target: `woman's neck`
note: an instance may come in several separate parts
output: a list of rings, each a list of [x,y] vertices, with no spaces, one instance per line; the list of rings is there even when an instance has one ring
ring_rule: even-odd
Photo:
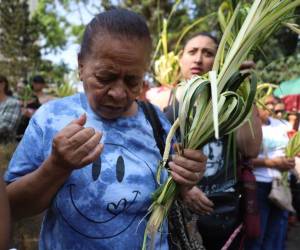
[[[2,102],[6,100],[7,99],[7,95],[3,92],[0,92],[0,102]]]

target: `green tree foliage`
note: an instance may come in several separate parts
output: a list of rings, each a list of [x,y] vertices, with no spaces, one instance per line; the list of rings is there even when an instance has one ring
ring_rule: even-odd
[[[63,49],[67,42],[67,29],[69,25],[67,21],[64,16],[57,15],[57,9],[51,7],[56,1],[48,0],[39,0],[37,8],[34,12],[32,17],[32,21],[38,25],[38,29],[40,37],[43,42],[40,43],[41,49],[42,47],[44,53],[47,53],[51,51],[55,52],[59,49]]]
[[[38,43],[39,34],[38,33],[38,25],[36,22],[29,19],[29,11],[27,1],[15,0],[0,0],[0,56],[1,54],[0,63],[0,72],[10,78],[14,84],[21,78],[26,79],[28,72],[34,70],[40,62],[40,49]]]
[[[47,2],[47,10],[53,13],[56,13],[57,18],[63,20],[65,26],[63,30],[68,38],[72,37],[75,43],[80,43],[81,39],[86,23],[84,16],[87,14],[93,16],[103,10],[102,1],[100,0],[59,0],[55,1],[49,0],[41,0]],[[69,20],[64,17],[70,14],[75,14],[79,18],[76,20]],[[58,8],[62,9],[65,13],[62,15],[57,13]]]
[[[175,0],[121,0],[123,1],[118,1],[116,5],[112,3],[116,1],[104,1],[102,4],[103,8],[106,9],[113,7],[118,7],[128,8],[133,10],[145,17],[146,20],[153,38],[154,44],[158,41],[159,34],[161,33],[162,27],[162,22],[163,18],[168,18],[169,15],[173,7],[177,1]],[[182,0],[178,6],[176,11],[173,15],[168,28],[169,36],[169,40],[171,44],[178,38],[183,29],[187,24],[191,22],[189,14],[188,3],[190,1]]]
[[[262,48],[262,53],[256,55],[256,61],[261,60],[265,62],[267,64],[272,63],[270,62],[279,58],[287,57],[295,55],[300,52],[298,46],[298,34],[297,34],[286,27],[282,27],[274,34],[269,39]],[[299,24],[300,22],[300,8],[297,8],[294,14],[295,16],[293,20],[290,21]],[[292,12],[291,15],[293,14]]]
[[[117,7],[121,7],[131,9],[139,13],[144,16],[146,20],[153,38],[154,44],[155,45],[158,39],[162,26],[161,22],[163,18],[167,18],[176,2],[176,0],[101,0],[87,0],[83,1],[75,0],[58,0],[57,2],[48,0],[41,0],[47,3],[48,10],[54,12],[57,7],[57,3],[59,3],[66,13],[73,13],[77,12],[79,19],[76,23],[69,21],[68,23],[70,30],[64,30],[66,31],[75,38],[75,41],[79,42],[85,25],[86,24],[83,19],[83,13],[88,13],[93,16],[102,10],[106,10]],[[178,36],[187,23],[191,23],[188,4],[190,1],[186,0],[182,0],[169,25],[170,37],[171,43]]]
[[[300,60],[299,56],[295,55],[294,55],[286,57],[282,57],[278,59],[272,61],[268,64],[262,60],[258,61],[257,66],[257,73],[261,81],[264,82],[278,84],[282,82],[283,81],[293,79],[300,77]]]
[[[267,40],[260,50],[255,52],[253,59],[257,62],[257,73],[262,82],[268,82],[277,84],[285,80],[296,78],[300,76],[300,52],[298,47],[297,49],[298,39],[298,35],[287,28],[284,27],[279,30]],[[217,10],[223,1],[224,0],[193,0],[192,12],[195,18],[201,16],[207,15],[207,14]],[[300,18],[296,17],[300,15],[300,10],[299,7],[296,11],[296,16],[293,21],[299,24]],[[220,34],[217,27],[213,26],[212,31],[216,34]],[[251,3],[254,1],[244,0],[243,3]],[[239,0],[233,1],[235,5]]]
[[[56,53],[59,49],[63,49],[67,41],[67,34],[65,31],[69,25],[64,17],[58,17],[56,9],[50,8],[53,1],[49,0],[40,0],[36,11],[30,16],[28,5],[27,1],[17,0],[0,0],[0,73],[9,77],[14,87],[19,80],[28,80],[35,74],[40,74],[44,75],[48,82],[58,83],[63,81],[64,77],[69,71],[67,65],[63,64],[54,65],[51,61],[41,59],[41,52],[45,54],[51,51]]]
[[[177,0],[55,0],[39,0],[38,6],[31,19],[29,19],[28,7],[26,1],[18,0],[0,0],[0,51],[4,58],[0,60],[0,73],[15,77],[17,80],[21,77],[28,78],[28,72],[48,72],[50,80],[56,82],[63,80],[63,74],[67,73],[68,69],[63,65],[53,65],[48,61],[41,62],[41,50],[43,54],[51,52],[59,53],[66,45],[68,41],[79,43],[85,26],[87,21],[85,17],[87,13],[92,16],[102,11],[115,7],[122,7],[131,9],[143,15],[148,23],[153,39],[155,47],[162,29],[162,19],[168,17]],[[175,43],[185,28],[194,21],[213,12],[217,11],[219,6],[225,0],[182,0],[177,8],[168,25],[168,33],[169,49],[174,48]],[[262,48],[263,53],[260,52],[256,53],[254,59],[264,65],[270,64],[273,59],[289,56],[297,53],[297,35],[291,32],[287,29],[283,28],[270,38]],[[217,18],[212,18],[190,30],[190,34],[201,31],[208,31],[220,37],[220,30],[218,26]],[[69,17],[73,15],[79,16],[76,20]],[[244,2],[252,3],[252,0],[241,0]],[[240,0],[230,0],[235,4]]]
[[[65,81],[65,77],[70,71],[68,65],[63,62],[62,62],[58,64],[53,64],[51,61],[47,60],[43,60],[41,64],[39,65],[38,72],[34,72],[37,73],[38,73],[46,77],[48,83],[53,84],[59,85],[64,83]],[[33,73],[32,76],[34,75]]]
[[[286,27],[282,27],[266,41],[261,51],[258,51],[255,56],[255,60],[257,63],[257,71],[258,75],[262,82],[267,82],[271,83],[278,84],[284,81],[300,77],[300,49],[298,40],[298,34],[297,34]],[[291,21],[299,24],[300,18],[298,17],[300,13],[300,8],[296,9],[295,18]]]

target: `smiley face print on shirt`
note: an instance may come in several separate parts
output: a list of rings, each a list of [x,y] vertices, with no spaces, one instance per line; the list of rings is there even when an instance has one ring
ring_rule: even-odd
[[[135,231],[139,221],[145,213],[151,202],[151,190],[155,190],[156,186],[155,179],[155,174],[147,162],[141,156],[122,145],[111,143],[105,143],[103,152],[97,161],[85,168],[74,172],[70,179],[57,195],[55,205],[63,221],[76,232],[85,237],[93,239],[109,239],[117,236],[129,229]]]

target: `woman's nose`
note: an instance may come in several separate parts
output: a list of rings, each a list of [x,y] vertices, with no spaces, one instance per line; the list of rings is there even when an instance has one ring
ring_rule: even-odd
[[[125,98],[126,98],[126,86],[123,80],[117,80],[111,87],[108,93],[108,94],[116,100],[121,100]]]
[[[202,53],[200,50],[199,52],[195,54],[195,60],[197,63],[201,63],[202,61]]]

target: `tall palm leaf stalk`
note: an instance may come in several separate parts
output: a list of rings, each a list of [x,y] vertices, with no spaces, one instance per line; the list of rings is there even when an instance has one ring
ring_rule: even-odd
[[[181,0],[177,0],[170,13],[167,19],[163,19],[162,24],[162,31],[160,35],[160,38],[156,47],[153,59],[155,58],[161,49],[162,55],[158,59],[154,61],[154,68],[155,78],[161,85],[171,87],[178,79],[179,75],[179,71],[178,56],[172,51],[169,52],[168,47],[168,25],[171,18],[175,12],[178,6],[181,2]],[[152,61],[151,67],[153,63]]]
[[[222,136],[230,133],[234,131],[244,123],[250,116],[255,95],[257,82],[256,78],[254,74],[238,72],[242,63],[250,54],[254,50],[264,43],[269,36],[288,20],[293,17],[293,12],[296,7],[300,5],[300,0],[254,0],[241,26],[237,30],[237,26],[241,18],[241,3],[238,4],[227,23],[216,56],[212,71],[208,75],[195,77],[188,81],[180,83],[178,87],[182,93],[179,98],[179,116],[172,126],[167,138],[163,159],[158,168],[157,178],[160,182],[160,171],[165,167],[170,151],[170,147],[171,141],[177,129],[180,129],[182,148],[198,149],[202,147],[216,136]],[[167,180],[157,189],[153,195],[153,202],[149,209],[149,214],[151,214],[146,227],[143,248],[146,250],[147,236],[149,236],[153,245],[154,239],[156,234],[162,227],[163,222],[178,192],[178,188],[170,175]],[[211,92],[216,90],[216,94]]]

